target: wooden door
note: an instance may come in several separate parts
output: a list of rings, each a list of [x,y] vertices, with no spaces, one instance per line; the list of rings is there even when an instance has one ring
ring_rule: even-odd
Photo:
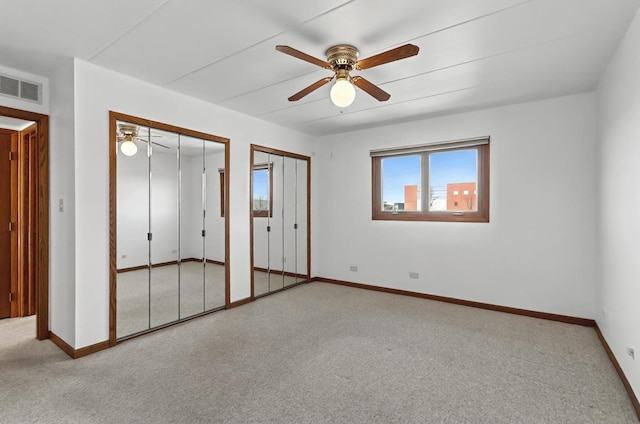
[[[29,316],[36,313],[36,294],[37,206],[38,169],[37,158],[37,127],[35,124],[20,132],[0,128],[0,318]]]
[[[18,225],[17,240],[18,253],[17,258],[18,273],[17,284],[17,310],[13,309],[12,316],[18,316],[22,317],[36,314],[36,281],[35,268],[37,240],[36,235],[36,222],[37,210],[36,206],[37,180],[37,126],[34,124],[19,133],[18,152],[18,171],[17,216]]]
[[[6,318],[11,316],[11,300],[12,286],[15,286],[15,261],[13,257],[15,250],[11,248],[16,239],[15,224],[15,193],[16,193],[14,172],[15,168],[15,159],[12,155],[17,141],[17,132],[13,131],[0,129],[0,318]]]
[[[22,132],[34,131],[34,137],[28,136],[33,142],[28,154],[32,168],[32,178],[30,182],[31,204],[35,204],[35,208],[30,208],[32,215],[30,219],[32,225],[30,243],[32,243],[32,261],[29,265],[35,285],[28,295],[35,294],[36,336],[40,341],[49,338],[49,258],[49,120],[47,115],[0,106],[0,115],[27,121],[31,121],[36,124],[34,128],[26,130]],[[12,278],[15,283],[10,289],[14,299],[11,303],[11,317],[21,316],[18,310],[23,303],[18,297],[19,288],[18,279],[19,271],[17,256],[18,231],[11,231],[11,237],[14,248],[11,255],[11,266]],[[12,174],[14,178],[11,185],[12,195],[12,214],[16,228],[20,228],[18,214],[18,187],[20,183],[18,176],[18,168],[19,154],[16,154],[10,165]],[[15,143],[12,152],[18,152],[19,141],[23,140],[23,136],[14,131]],[[5,227],[5,223],[0,223],[0,233]],[[9,294],[1,299],[9,299]],[[2,155],[0,162],[6,157]]]

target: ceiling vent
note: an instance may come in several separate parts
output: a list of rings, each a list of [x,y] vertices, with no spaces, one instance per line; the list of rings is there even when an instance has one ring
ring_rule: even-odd
[[[42,104],[42,84],[24,80],[19,78],[0,74],[0,95],[16,98],[35,103]]]

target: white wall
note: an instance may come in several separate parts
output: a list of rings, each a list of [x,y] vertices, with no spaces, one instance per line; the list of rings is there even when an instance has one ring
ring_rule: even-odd
[[[76,227],[75,240],[76,262],[76,295],[75,300],[77,332],[74,347],[79,348],[108,340],[108,307],[109,303],[108,266],[109,257],[108,146],[108,111],[111,110],[217,135],[231,139],[231,165],[227,172],[230,179],[230,223],[231,301],[242,299],[250,296],[249,246],[249,144],[254,143],[307,155],[312,153],[313,139],[309,136],[231,111],[76,60],[75,65],[75,165]],[[53,251],[52,262],[64,253]]]
[[[597,94],[598,104],[600,201],[598,202],[601,221],[599,237],[601,265],[598,290],[599,304],[597,323],[636,394],[640,394],[640,356],[634,361],[626,353],[626,346],[633,346],[640,350],[640,316],[638,312],[640,300],[640,269],[638,265],[638,253],[640,249],[640,197],[639,189],[640,175],[640,54],[640,15],[637,14],[600,82]]]
[[[151,251],[151,262],[155,264],[176,261],[178,256],[178,234],[177,181],[178,177],[177,162],[177,152],[166,153],[159,149],[155,150],[152,156],[151,205],[152,214],[149,214],[149,158],[140,148],[138,154],[128,157],[119,154],[117,172],[118,185],[117,196],[117,269],[147,265],[149,261],[149,254],[147,237],[150,218],[153,236]],[[181,211],[180,238],[182,258],[202,258],[202,204],[201,195],[202,157],[197,158],[181,156],[183,180],[181,188],[182,201],[180,205]]]
[[[117,172],[118,183],[117,198],[117,269],[147,265],[149,261],[149,245],[147,239],[149,228],[149,160],[147,155],[139,150],[139,154],[129,157],[119,154]],[[153,238],[151,249],[153,264],[177,260],[177,230],[178,211],[175,203],[177,198],[177,173],[176,152],[165,154],[159,149],[152,156],[153,181],[152,186],[152,210],[157,211],[151,215]],[[182,154],[180,159],[182,177],[180,211],[180,257],[184,259],[194,258],[203,259],[203,240],[201,232],[203,228],[202,191],[203,156],[189,156]],[[206,253],[208,259],[224,262],[224,219],[220,214],[220,183],[218,170],[224,167],[224,152],[218,148],[215,152],[206,155],[207,180],[206,185],[207,219]]]
[[[149,159],[144,148],[139,148],[138,153],[129,157],[118,153],[116,174],[118,183],[117,196],[117,228],[116,232],[117,242],[117,269],[134,267],[148,264],[149,258],[147,235],[149,227]],[[172,222],[175,223],[175,215]]]
[[[51,95],[49,127],[50,207],[50,248],[49,329],[72,346],[75,344],[76,325],[75,302],[75,267],[76,263],[75,248],[75,195],[73,165],[75,157],[74,80],[74,64],[72,60],[68,60],[51,79]],[[64,205],[64,212],[59,212],[59,202],[62,198]]]
[[[596,215],[595,134],[595,98],[593,94],[583,94],[379,128],[325,137],[319,140],[320,196],[318,275],[330,278],[570,316],[594,318],[595,308]],[[491,136],[491,223],[459,223],[371,221],[371,149],[486,136]],[[419,280],[409,279],[409,272],[419,272]],[[358,272],[350,272],[349,265],[358,265]]]
[[[221,209],[220,180],[219,169],[225,168],[224,156],[221,152],[205,154],[206,174],[206,259],[222,262],[225,262],[224,251],[224,241],[221,236],[224,234],[224,219],[221,215],[220,210]],[[201,257],[201,239],[198,239],[197,245],[194,249],[193,257]],[[192,219],[200,221],[202,218],[201,211],[193,209],[196,213]],[[200,172],[194,172],[194,180],[200,180],[201,176]],[[199,196],[199,192],[194,192],[194,196]],[[198,183],[194,181],[194,188]]]

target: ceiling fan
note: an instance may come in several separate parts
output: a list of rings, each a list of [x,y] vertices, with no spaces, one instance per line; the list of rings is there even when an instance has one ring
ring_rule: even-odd
[[[379,101],[387,101],[391,95],[361,76],[350,76],[349,72],[363,70],[391,62],[407,58],[418,54],[420,48],[410,43],[364,59],[358,60],[359,52],[355,46],[343,44],[330,47],[326,52],[327,60],[325,61],[314,57],[288,46],[277,45],[276,50],[334,72],[334,76],[326,77],[314,83],[288,98],[289,101],[297,101],[336,78],[336,82],[331,91],[331,99],[337,107],[348,107],[355,98],[355,85]]]
[[[130,156],[136,155],[137,147],[134,141],[136,140],[149,143],[149,140],[139,136],[139,127],[135,125],[122,123],[118,125],[117,141],[122,143],[120,148],[123,154]],[[154,142],[150,143],[168,149],[169,147],[160,143]],[[161,137],[156,135],[151,135],[151,137]]]

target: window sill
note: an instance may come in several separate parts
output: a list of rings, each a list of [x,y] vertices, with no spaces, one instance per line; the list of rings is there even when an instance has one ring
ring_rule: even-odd
[[[416,213],[410,212],[379,212],[372,215],[372,220],[403,221],[420,221],[443,222],[464,222],[487,223],[489,222],[489,218],[488,214],[483,214],[479,212],[467,212],[463,213],[445,212]]]

